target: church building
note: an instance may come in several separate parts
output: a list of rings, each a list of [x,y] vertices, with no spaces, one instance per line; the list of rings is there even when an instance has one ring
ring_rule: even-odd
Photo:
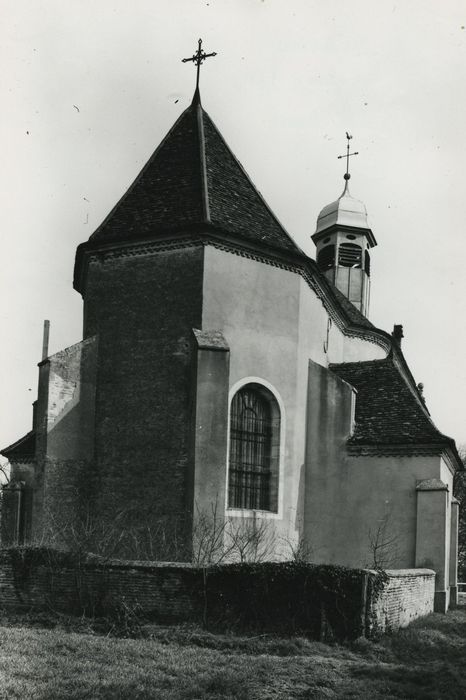
[[[83,297],[83,341],[41,360],[32,431],[1,452],[11,464],[11,481],[3,492],[2,543],[50,542],[63,545],[72,527],[92,522],[96,551],[111,529],[114,537],[114,557],[191,559],[201,527],[228,547],[228,533],[260,533],[263,558],[291,559],[299,549],[309,561],[358,567],[429,568],[436,570],[435,609],[443,610],[456,601],[457,507],[452,491],[454,470],[462,468],[454,441],[437,430],[402,353],[400,325],[390,334],[369,322],[370,254],[376,243],[363,203],[350,194],[348,169],[342,195],[321,210],[312,237],[316,247],[316,262],[304,253],[274,216],[204,109],[197,86],[191,105],[183,112],[114,209],[76,253],[73,288]],[[160,539],[169,544],[161,555]]]

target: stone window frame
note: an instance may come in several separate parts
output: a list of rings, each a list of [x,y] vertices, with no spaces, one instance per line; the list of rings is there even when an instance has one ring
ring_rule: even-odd
[[[276,520],[283,519],[284,475],[285,441],[286,429],[286,414],[284,402],[276,388],[269,382],[261,377],[253,376],[249,376],[243,378],[235,383],[230,389],[228,403],[227,457],[226,462],[225,499],[225,512],[227,517],[258,518]],[[272,511],[253,509],[230,508],[228,505],[230,446],[231,408],[233,398],[237,392],[249,384],[257,384],[262,386],[272,394],[277,404],[280,417],[280,425],[278,455],[277,473],[277,511]]]

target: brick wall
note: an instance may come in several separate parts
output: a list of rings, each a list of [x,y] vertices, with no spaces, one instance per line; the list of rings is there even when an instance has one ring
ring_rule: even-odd
[[[387,570],[388,579],[378,597],[369,592],[367,604],[367,636],[373,636],[378,634],[396,630],[407,625],[416,618],[421,617],[433,612],[435,585],[435,573],[428,569]]]
[[[148,548],[152,530],[159,529],[160,519],[166,519],[180,532],[185,526],[188,531],[192,498],[192,408],[193,396],[192,329],[202,327],[203,248],[192,246],[187,248],[132,255],[94,257],[90,262],[84,292],[84,337],[98,335],[98,352],[95,424],[95,469],[93,483],[93,496],[100,519],[107,513],[110,519],[125,509],[132,509],[133,519],[131,526],[136,532],[141,551],[146,537]],[[141,552],[126,552],[117,556],[144,558]]]
[[[45,550],[0,549],[0,606],[11,609],[51,609],[90,615],[109,614],[123,603],[131,608],[135,607],[147,617],[164,622],[202,621],[206,613],[209,623],[226,629],[251,626],[255,629],[287,633],[299,631],[317,638],[374,637],[408,624],[412,620],[433,611],[434,573],[428,570],[393,571],[389,573],[388,579],[376,593],[373,583],[376,577],[374,572],[288,563],[230,567],[214,567],[206,571],[188,564],[111,561],[104,564],[94,561],[78,564],[66,554]],[[328,595],[328,585],[321,586],[325,569],[343,572],[334,594]],[[277,590],[277,583],[288,565],[295,572],[287,579],[283,578]],[[262,609],[275,595],[276,604],[273,611]],[[297,601],[296,590],[302,591],[302,601]],[[252,616],[249,611],[251,599],[255,601]],[[262,566],[271,569],[265,578]],[[247,589],[247,595],[241,596],[238,591]]]
[[[2,489],[0,508],[1,506],[1,528],[0,532],[2,545],[5,546],[16,544],[17,532],[17,513],[19,497],[19,492],[17,488],[7,487]]]
[[[123,602],[131,607],[136,606],[146,615],[162,621],[172,621],[197,620],[201,618],[202,608],[198,590],[199,570],[189,564],[133,562],[110,562],[103,565],[88,563],[80,565],[74,562],[72,567],[58,555],[50,550],[50,560],[47,550],[40,550],[36,560],[34,555],[23,560],[21,550],[0,550],[0,606],[9,609],[51,609],[66,612],[93,614],[108,614]]]

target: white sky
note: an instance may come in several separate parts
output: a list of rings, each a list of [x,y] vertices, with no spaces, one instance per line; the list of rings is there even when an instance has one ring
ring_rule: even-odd
[[[361,154],[352,160],[351,193],[365,202],[378,247],[373,251],[371,321],[390,332],[395,322],[405,325],[403,349],[417,382],[423,381],[428,405],[440,430],[466,442],[466,364],[463,359],[466,340],[466,227],[466,5],[463,0],[209,0],[0,0],[0,42],[2,110],[1,150],[0,307],[0,443],[3,448],[30,430],[32,401],[36,397],[43,319],[51,319],[51,353],[81,340],[81,298],[71,287],[75,248],[93,232],[132,181],[170,127],[191,101],[196,69],[179,59],[193,55],[200,36],[205,50],[219,53],[203,65],[201,80],[202,103],[264,197],[298,244],[314,257],[311,237],[320,208],[337,198],[343,189],[344,164],[336,156],[346,151],[345,130],[354,134],[352,145]]]

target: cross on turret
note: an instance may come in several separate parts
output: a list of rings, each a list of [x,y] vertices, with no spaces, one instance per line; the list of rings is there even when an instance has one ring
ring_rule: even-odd
[[[345,155],[341,155],[337,157],[338,159],[345,158],[346,158],[346,172],[344,176],[344,178],[347,182],[349,180],[351,176],[349,172],[349,158],[352,156],[360,154],[357,152],[349,153],[350,147],[350,140],[354,137],[347,132],[346,131],[347,145],[347,152]]]
[[[185,58],[181,59],[183,63],[191,61],[197,66],[196,87],[196,91],[199,87],[200,67],[204,60],[209,57],[213,57],[217,55],[216,52],[206,54],[202,49],[202,39],[198,39],[198,50],[193,56],[189,58]]]

